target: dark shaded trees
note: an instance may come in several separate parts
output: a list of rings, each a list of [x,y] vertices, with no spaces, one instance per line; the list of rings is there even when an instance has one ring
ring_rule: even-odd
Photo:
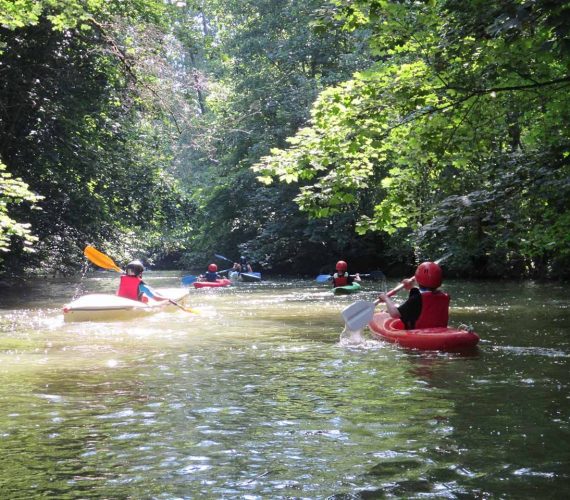
[[[209,125],[208,140],[186,149],[180,162],[193,171],[188,188],[199,200],[202,225],[198,230],[186,262],[196,262],[217,251],[231,255],[246,252],[250,258],[278,271],[291,272],[306,271],[338,256],[339,252],[350,252],[350,242],[354,240],[354,218],[344,216],[335,222],[335,229],[331,231],[331,221],[310,221],[306,214],[301,213],[292,201],[292,191],[286,187],[266,188],[256,182],[249,168],[275,145],[284,145],[286,137],[291,135],[308,120],[310,107],[320,92],[329,85],[347,79],[353,71],[368,64],[370,60],[359,33],[319,29],[321,1],[295,2],[283,1],[250,0],[246,1],[212,1],[204,3],[210,31],[205,37],[206,43],[204,70],[210,83],[203,120]],[[210,45],[207,37],[213,37],[217,43]]]
[[[0,245],[9,251],[0,269],[67,270],[79,265],[78,256],[85,243],[100,245],[119,259],[145,255],[172,265],[203,265],[216,252],[232,256],[242,253],[276,271],[308,272],[341,256],[374,267],[455,252],[447,265],[463,275],[514,276],[565,276],[570,256],[568,194],[569,40],[568,3],[539,0],[408,2],[378,0],[328,1],[210,0],[166,3],[158,0],[0,2],[0,160],[7,168],[0,175]]]
[[[31,213],[25,204],[12,210],[17,220],[32,221],[32,232],[39,238],[32,255],[23,256],[21,242],[15,241],[3,265],[6,270],[19,271],[27,267],[67,272],[80,265],[81,250],[86,243],[114,246],[114,255],[127,257],[134,252],[152,251],[159,242],[163,252],[170,233],[181,231],[192,205],[186,201],[168,171],[171,153],[171,131],[174,125],[154,80],[158,68],[150,56],[162,47],[161,30],[167,11],[156,2],[109,2],[90,12],[82,3],[52,2],[33,6],[38,17],[0,30],[0,38],[4,47],[0,56],[2,77],[0,83],[0,156],[11,174],[25,181],[33,192],[41,195],[40,210]]]

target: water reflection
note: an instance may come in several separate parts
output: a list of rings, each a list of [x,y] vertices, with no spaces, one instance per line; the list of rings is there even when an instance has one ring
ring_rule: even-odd
[[[451,322],[472,324],[483,338],[478,351],[469,355],[409,351],[365,337],[353,343],[343,343],[340,311],[354,300],[351,296],[333,298],[328,289],[310,282],[288,281],[237,286],[226,290],[192,291],[188,305],[202,309],[200,317],[180,311],[158,313],[142,320],[107,323],[63,323],[60,309],[80,283],[82,290],[114,293],[117,277],[103,273],[77,283],[54,282],[8,298],[0,310],[1,481],[3,497],[210,498],[497,497],[568,494],[568,466],[570,456],[564,438],[570,428],[567,301],[563,290],[537,285],[449,282],[454,299]],[[179,277],[172,273],[151,273],[147,280],[154,286],[175,286]],[[377,292],[370,287],[358,299],[373,300]]]

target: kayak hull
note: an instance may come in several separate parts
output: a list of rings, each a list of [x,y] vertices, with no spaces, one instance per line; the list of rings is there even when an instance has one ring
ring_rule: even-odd
[[[201,281],[197,281],[193,283],[194,288],[198,289],[205,288],[213,288],[226,287],[230,285],[231,285],[231,280],[227,279],[219,279],[214,282]]]
[[[333,288],[333,294],[336,295],[347,295],[355,293],[361,290],[361,286],[357,283],[356,282],[350,285],[342,286]]]
[[[246,282],[260,282],[261,280],[261,273],[257,272],[253,272],[251,273],[241,273],[240,276],[241,281]]]
[[[145,303],[109,294],[87,294],[67,304],[63,308],[64,322],[93,321],[102,321],[125,320],[138,318],[161,311],[171,310],[173,311],[177,309],[174,305],[167,301],[159,301],[152,299]],[[167,289],[157,289],[156,292],[177,302],[183,300],[188,294],[188,290],[179,288],[171,288]]]
[[[261,282],[261,273],[257,272],[247,273],[241,273],[233,271],[228,274],[230,280],[235,281],[239,280],[243,282]]]
[[[476,346],[480,339],[478,335],[474,332],[457,328],[434,328],[407,330],[403,329],[403,325],[401,320],[392,318],[387,312],[382,312],[374,315],[372,320],[370,321],[369,326],[374,336],[379,339],[394,343],[400,346],[413,349],[428,350],[453,351],[459,351],[472,349]]]

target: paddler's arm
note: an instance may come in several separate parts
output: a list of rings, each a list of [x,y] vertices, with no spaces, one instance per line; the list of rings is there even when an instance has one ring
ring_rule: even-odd
[[[392,318],[396,318],[396,319],[401,317],[400,313],[397,307],[390,297],[388,297],[386,293],[380,293],[378,297],[378,299],[386,304],[387,311]]]
[[[139,286],[139,290],[143,293],[150,298],[161,301],[164,300],[169,300],[168,298],[161,295],[157,292],[147,285],[143,283],[142,282]]]
[[[387,294],[388,293],[381,293],[378,297],[380,301],[384,302],[387,307],[387,311],[391,317],[396,319],[401,318],[401,314],[397,306]],[[402,282],[404,289],[408,290],[412,289],[415,283],[415,279],[414,278],[410,279],[404,279]]]

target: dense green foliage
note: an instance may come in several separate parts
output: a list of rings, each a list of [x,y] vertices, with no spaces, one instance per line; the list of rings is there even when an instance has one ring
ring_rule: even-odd
[[[5,268],[15,273],[27,268],[66,272],[78,268],[82,247],[91,242],[114,250],[114,255],[129,257],[157,241],[176,241],[173,235],[183,232],[191,205],[185,201],[169,171],[172,125],[161,117],[165,111],[156,102],[156,69],[151,58],[153,50],[162,50],[160,28],[166,13],[159,3],[150,1],[116,2],[46,2],[21,3],[31,9],[27,12],[22,6],[19,17],[10,16],[12,23],[0,30],[2,74],[0,85],[0,155],[10,172],[27,183],[32,191],[41,195],[40,210],[31,213],[27,205],[12,207],[15,220],[31,221],[33,234],[39,238],[33,256],[23,254],[21,241],[13,241],[12,250],[5,259]],[[187,213],[181,218],[181,208]]]
[[[314,272],[315,268],[331,262],[348,248],[353,240],[354,218],[337,218],[338,234],[330,231],[330,221],[311,221],[293,202],[292,190],[284,186],[267,189],[254,180],[250,167],[274,145],[285,145],[285,140],[307,121],[312,103],[324,88],[349,77],[354,70],[370,63],[360,37],[338,30],[318,31],[312,25],[319,20],[317,13],[322,1],[313,0],[302,2],[257,0],[244,1],[205,1],[206,11],[200,14],[208,20],[206,32],[198,51],[196,38],[188,49],[195,51],[194,61],[203,61],[198,65],[207,84],[202,121],[209,125],[209,133],[184,139],[180,162],[191,192],[201,208],[197,218],[201,223],[183,262],[191,264],[200,263],[217,251],[235,258],[244,253],[264,267],[287,272]]]
[[[548,0],[402,1],[372,0],[210,0],[166,3],[158,0],[0,1],[0,160],[7,167],[0,175],[0,249],[4,250],[0,271],[14,273],[28,270],[71,271],[81,266],[81,249],[90,242],[120,260],[138,256],[165,266],[203,266],[218,252],[234,259],[243,252],[267,270],[318,273],[342,256],[361,269],[385,268],[453,251],[448,267],[465,275],[512,276],[568,276],[570,267],[569,152],[570,4]]]
[[[23,243],[26,250],[30,251],[33,244],[37,241],[37,237],[32,235],[30,229],[30,224],[18,222],[9,216],[8,208],[12,205],[28,202],[33,204],[41,199],[29,190],[27,184],[18,179],[12,178],[11,174],[5,172],[6,167],[0,162],[0,185],[2,189],[0,193],[0,252],[8,252],[10,249],[10,241],[12,237],[19,237]]]
[[[570,102],[566,91],[570,82],[567,21],[570,16],[568,5],[545,2],[417,2],[353,1],[347,8],[342,1],[329,15],[346,23],[347,28],[366,26],[371,32],[371,48],[379,60],[366,71],[358,73],[352,79],[322,93],[314,107],[310,126],[300,130],[284,149],[275,149],[255,167],[269,183],[274,176],[285,182],[303,181],[297,200],[302,208],[317,217],[355,209],[360,215],[358,231],[380,230],[406,240],[422,255],[433,255],[445,247],[454,251],[456,265],[474,273],[503,274],[563,273],[570,263],[568,167]]]

